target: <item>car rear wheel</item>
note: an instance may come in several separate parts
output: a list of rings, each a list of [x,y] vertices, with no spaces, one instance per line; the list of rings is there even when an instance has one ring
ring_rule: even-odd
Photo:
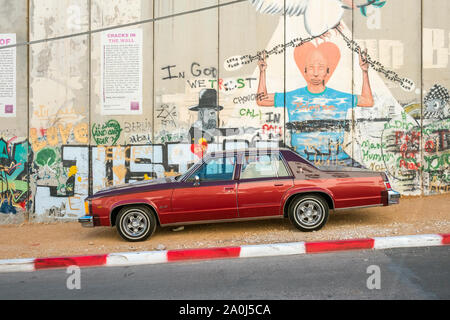
[[[117,216],[116,221],[116,227],[121,237],[126,240],[134,242],[146,240],[148,238],[153,234],[156,228],[156,220],[155,216],[152,211],[148,208],[144,206],[126,206],[120,210]]]
[[[321,197],[317,195],[304,195],[296,197],[290,204],[288,211],[289,218],[292,224],[298,229],[305,232],[308,232],[320,230],[326,223],[328,219],[329,215],[329,208],[327,202]]]

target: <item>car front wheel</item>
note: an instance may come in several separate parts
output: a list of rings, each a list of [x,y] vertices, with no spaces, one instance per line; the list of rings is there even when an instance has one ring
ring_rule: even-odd
[[[153,234],[156,228],[156,219],[152,211],[148,208],[144,206],[126,206],[120,210],[117,216],[116,221],[116,226],[119,233],[122,238],[128,241],[132,241],[133,242],[146,240],[148,238]]]
[[[292,224],[298,229],[302,231],[308,232],[320,230],[326,223],[328,219],[329,215],[329,208],[327,202],[321,197],[317,195],[305,195],[296,197],[290,204],[288,211],[289,218]]]

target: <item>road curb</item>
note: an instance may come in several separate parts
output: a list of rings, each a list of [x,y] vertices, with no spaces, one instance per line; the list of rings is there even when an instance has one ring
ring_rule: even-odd
[[[378,237],[366,239],[354,239],[330,241],[284,243],[253,245],[246,245],[234,247],[223,247],[156,251],[138,252],[127,252],[96,255],[65,257],[38,258],[20,259],[0,260],[0,272],[27,272],[39,270],[65,268],[72,265],[82,267],[108,267],[168,263],[182,261],[204,260],[234,258],[242,258],[293,255],[338,251],[371,249],[375,250],[393,248],[417,247],[450,245],[450,234],[426,234],[422,235],[415,235],[388,237]]]

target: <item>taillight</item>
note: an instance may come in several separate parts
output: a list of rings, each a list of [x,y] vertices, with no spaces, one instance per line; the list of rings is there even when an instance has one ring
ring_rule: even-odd
[[[380,173],[383,179],[386,189],[387,190],[391,190],[392,188],[389,181],[386,173],[382,172]]]

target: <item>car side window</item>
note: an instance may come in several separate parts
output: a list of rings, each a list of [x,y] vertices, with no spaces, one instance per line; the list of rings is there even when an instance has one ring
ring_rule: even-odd
[[[281,159],[279,154],[260,154],[258,155],[245,155],[243,158],[243,162],[241,168],[240,179],[245,179],[286,177],[290,176],[290,175],[283,162]]]
[[[277,171],[278,175],[278,177],[287,177],[292,176],[286,167],[286,166],[284,162],[281,158],[280,154],[275,154],[274,153],[272,162],[274,166]]]
[[[214,158],[209,160],[205,163],[192,174],[187,181],[189,182],[193,182],[196,175],[200,177],[200,181],[217,181],[232,180],[234,177],[234,170],[236,162],[235,157],[221,157],[219,158]]]

